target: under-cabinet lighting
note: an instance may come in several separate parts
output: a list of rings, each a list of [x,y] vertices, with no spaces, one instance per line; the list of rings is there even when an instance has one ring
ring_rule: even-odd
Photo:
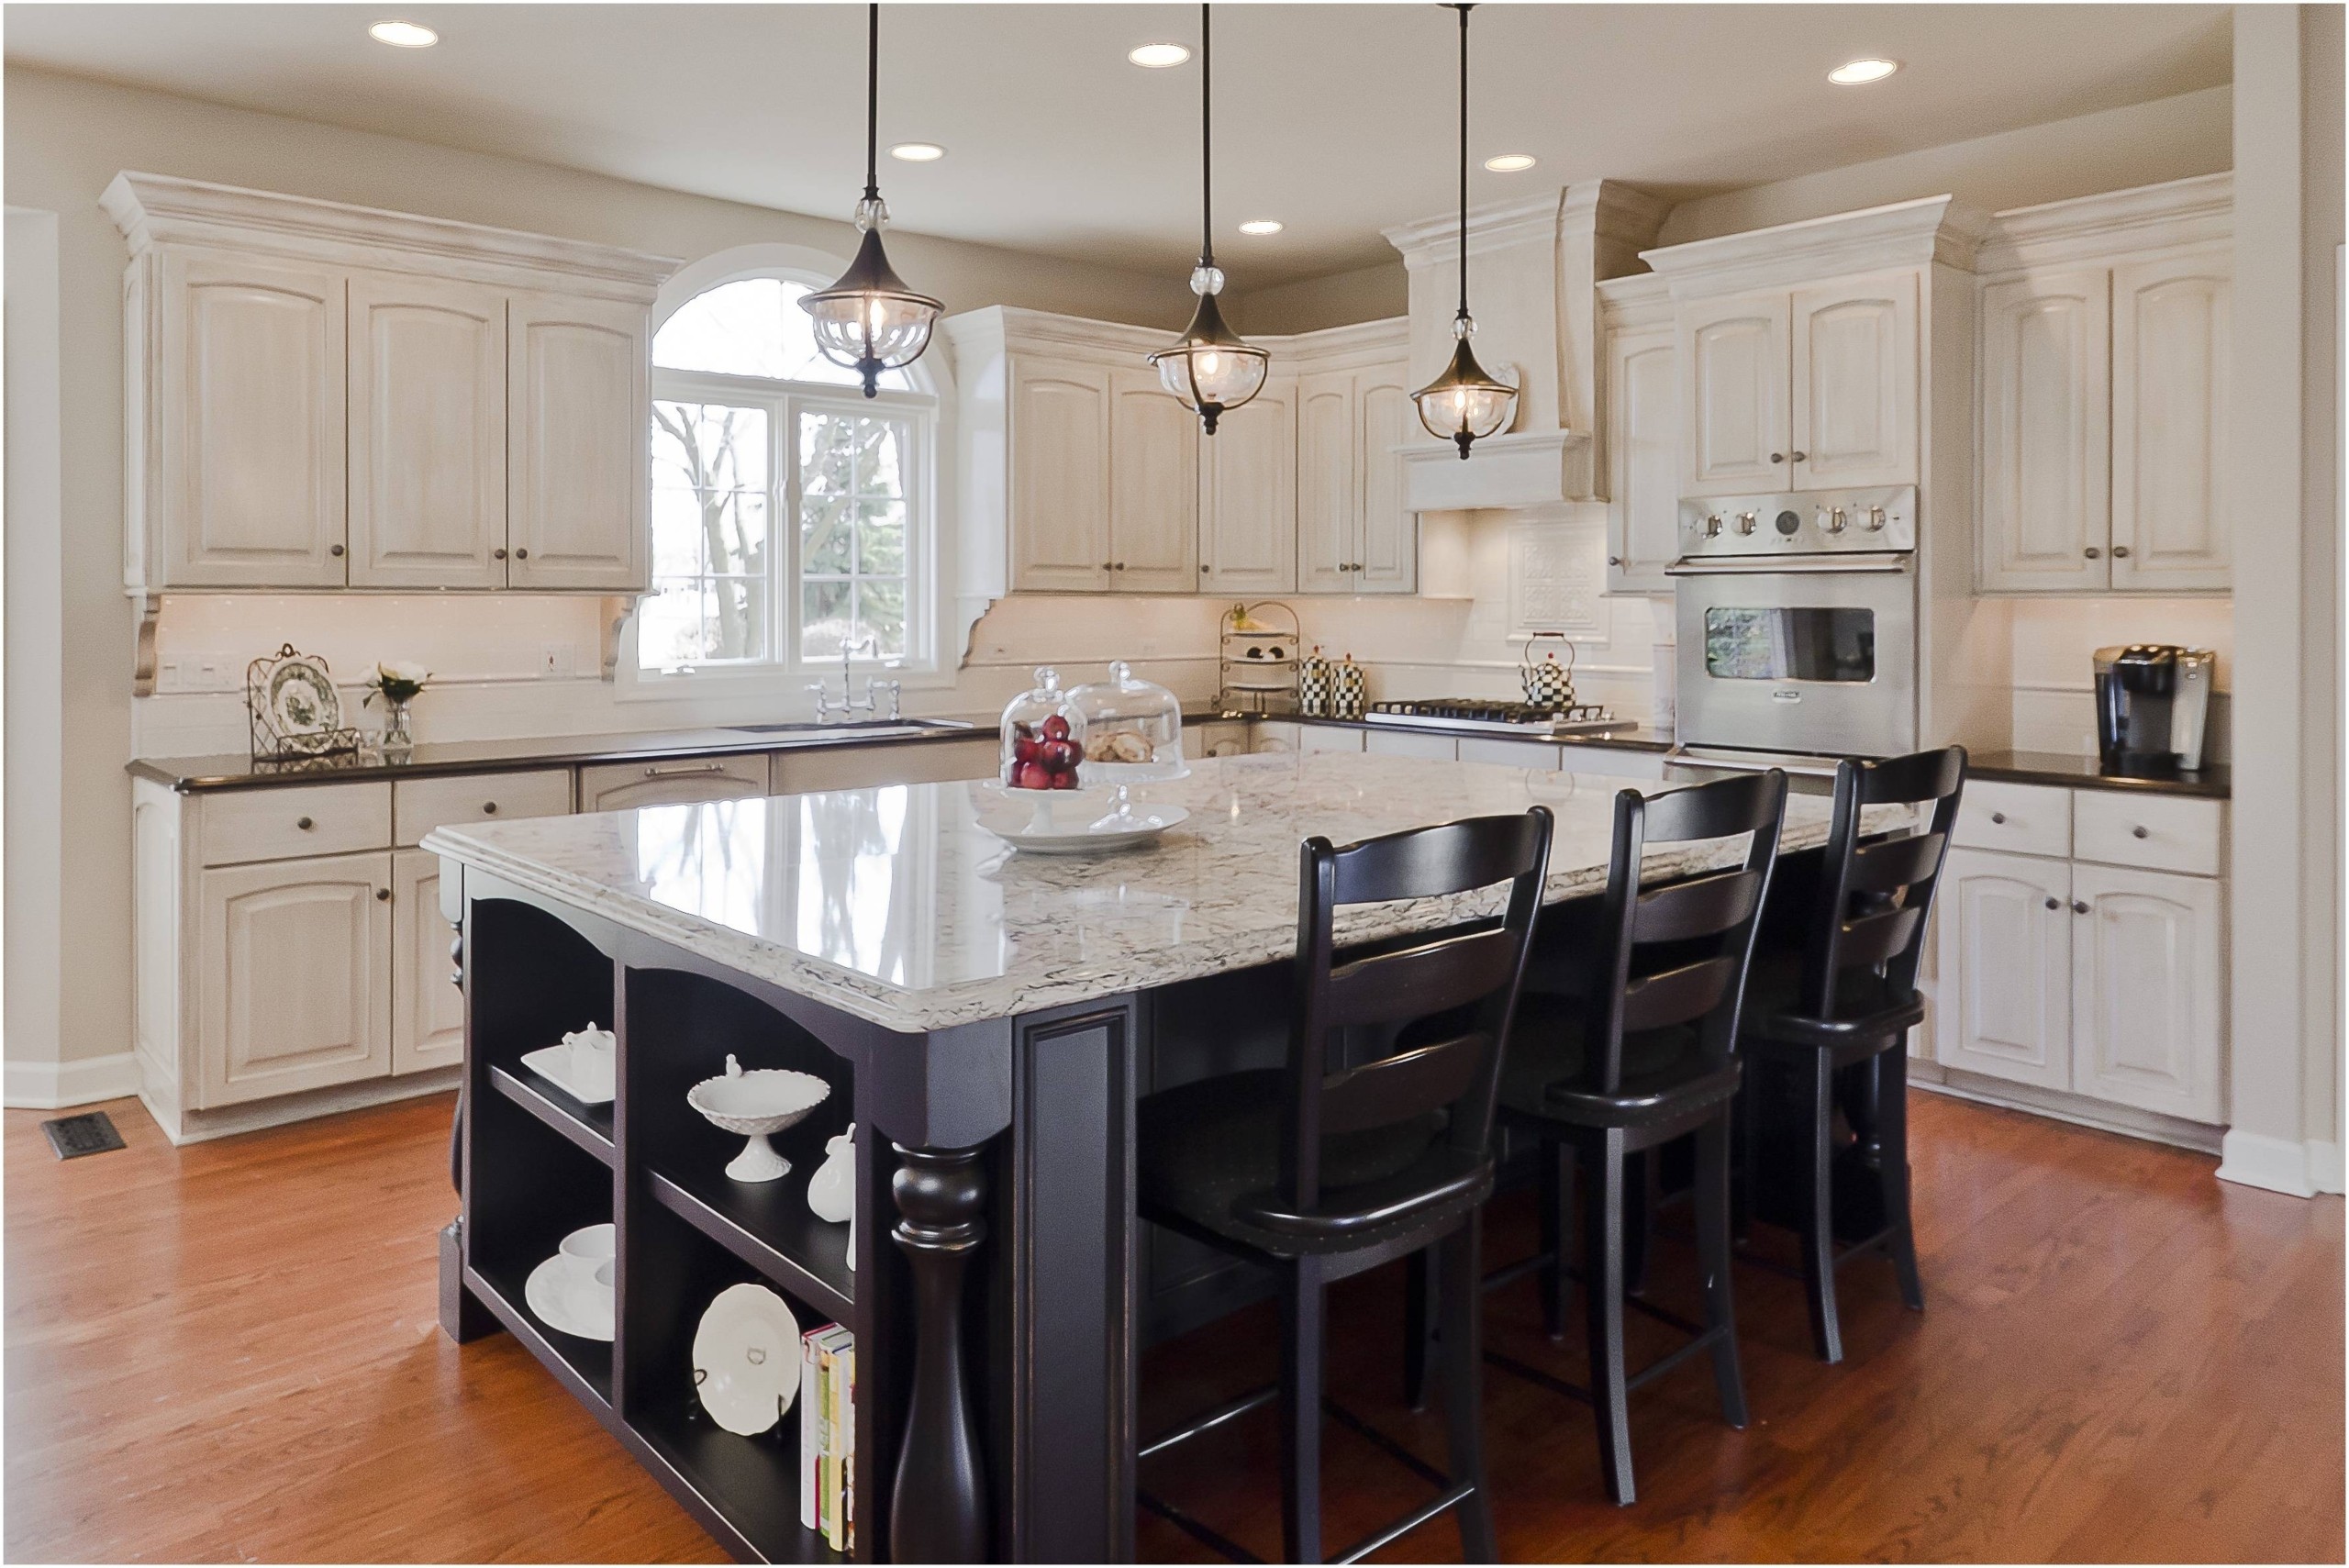
[[[393,47],[406,49],[420,49],[431,47],[439,42],[439,35],[433,29],[417,24],[396,20],[376,22],[368,28],[369,35],[377,41]]]

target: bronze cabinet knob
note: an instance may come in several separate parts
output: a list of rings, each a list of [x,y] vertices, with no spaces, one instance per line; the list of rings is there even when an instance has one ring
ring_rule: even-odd
[[[307,816],[304,816],[297,818],[295,826],[301,830],[311,830],[314,827],[313,818]]]
[[[374,895],[379,902],[388,902],[392,896],[390,888],[377,888]]]
[[[502,546],[493,550],[493,560],[503,561],[507,558],[508,552],[507,549]]]
[[[2051,895],[2045,899],[2045,906],[2048,910],[2053,911],[2060,909],[2062,906],[2060,900]]]
[[[2076,914],[2086,914],[2090,912],[2090,906],[2085,902],[2075,899],[2072,904],[2073,912]]]
[[[494,800],[484,803],[483,810],[485,815],[494,815],[498,811],[497,804]]]
[[[2111,550],[2111,554],[2114,559],[2126,559],[2130,553],[2129,546],[2121,545],[2115,545]]]
[[[1800,450],[1797,450],[1791,453],[1792,461],[1798,462],[1808,461],[1808,454]]]
[[[329,552],[330,556],[339,558],[344,556],[347,548],[341,543],[336,543],[329,546]]]
[[[2084,550],[2085,559],[2095,560],[2100,557],[2100,550],[2096,547],[2090,546]]]
[[[515,558],[518,560],[524,560],[528,558],[529,553],[526,546],[515,549]]]
[[[1775,464],[1786,462],[1785,454],[1778,452],[1773,452],[1770,456],[1770,462]]]
[[[2002,825],[2008,820],[2004,813],[1994,811],[1989,817],[1993,824]]]
[[[2149,836],[2149,829],[2140,824],[2132,828],[2131,831],[2132,837],[2138,840],[2146,840]]]

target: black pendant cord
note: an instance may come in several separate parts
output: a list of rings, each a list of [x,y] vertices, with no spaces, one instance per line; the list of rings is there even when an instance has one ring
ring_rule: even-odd
[[[868,146],[867,182],[863,196],[868,200],[877,200],[879,196],[877,183],[877,100],[878,80],[877,54],[880,5],[875,1],[869,6],[868,50]]]
[[[1473,5],[1464,2],[1457,6],[1460,23],[1460,41],[1459,277],[1459,302],[1456,320],[1469,321],[1467,277],[1468,261],[1469,101],[1469,14]]]
[[[1202,246],[1200,265],[1213,267],[1211,206],[1211,151],[1210,39],[1209,5],[1203,0],[1201,42],[1202,122]]]

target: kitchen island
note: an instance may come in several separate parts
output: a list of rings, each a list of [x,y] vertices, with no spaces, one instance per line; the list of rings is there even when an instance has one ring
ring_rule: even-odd
[[[858,1560],[1116,1561],[1131,1557],[1136,1362],[1143,1342],[1212,1318],[1255,1288],[1231,1266],[1135,1218],[1131,1134],[1136,1096],[1192,1079],[1282,1060],[1299,840],[1316,833],[1341,841],[1453,818],[1548,806],[1558,818],[1546,895],[1563,901],[1604,884],[1617,780],[1402,758],[1316,752],[1200,760],[1189,777],[1137,793],[1190,814],[1152,848],[1092,859],[1017,855],[978,824],[985,784],[928,784],[438,828],[424,842],[444,858],[444,909],[459,925],[467,1017],[461,1218],[443,1251],[443,1322],[457,1338],[511,1329],[739,1556],[804,1562],[830,1555],[796,1518],[796,1412],[765,1438],[734,1438],[697,1415],[687,1358],[697,1316],[718,1289],[753,1278],[783,1293],[806,1328],[834,1318],[857,1335]],[[830,1098],[776,1142],[795,1173],[752,1187],[722,1173],[739,1142],[699,1121],[684,1097],[728,1057],[823,1076]],[[551,1332],[524,1307],[522,1279],[569,1229],[606,1218],[618,1227],[618,1332],[610,1344]],[[592,1021],[618,1035],[618,1099],[584,1106],[519,1064],[520,1056]],[[1408,939],[1495,914],[1497,891],[1347,909],[1337,933],[1347,943]],[[803,1198],[826,1141],[854,1120],[856,1230],[815,1220]],[[1656,851],[1649,878],[1708,872],[1742,860],[1730,840]],[[1787,850],[1824,840],[1825,801],[1788,803]]]

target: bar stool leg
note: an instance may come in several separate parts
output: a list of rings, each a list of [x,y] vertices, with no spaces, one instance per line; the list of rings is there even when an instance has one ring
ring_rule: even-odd
[[[1906,1041],[1898,1040],[1880,1059],[1875,1080],[1878,1095],[1876,1119],[1880,1147],[1880,1174],[1884,1204],[1892,1232],[1888,1244],[1904,1305],[1912,1310],[1922,1310],[1923,1296],[1913,1236],[1907,1136]]]
[[[1736,1167],[1731,1199],[1731,1222],[1733,1238],[1741,1244],[1750,1241],[1759,1166],[1756,1135],[1756,1107],[1763,1061],[1758,1057],[1748,1057],[1739,1092],[1731,1102],[1732,1153]]]
[[[1624,1132],[1609,1128],[1583,1148],[1585,1195],[1585,1290],[1590,1367],[1589,1379],[1604,1476],[1609,1496],[1619,1505],[1630,1505],[1635,1497],[1628,1421],[1628,1396],[1624,1334],[1624,1267],[1627,1173]]]
[[[1426,1409],[1430,1370],[1437,1336],[1437,1271],[1430,1268],[1432,1247],[1410,1254],[1406,1262],[1404,1388],[1407,1406],[1416,1413]]]
[[[1293,1563],[1319,1563],[1322,1560],[1319,1485],[1326,1310],[1326,1293],[1320,1260],[1306,1256],[1286,1268],[1282,1298],[1282,1451],[1285,1561]]]
[[[1824,1362],[1836,1363],[1842,1359],[1835,1292],[1831,1171],[1831,1145],[1833,1074],[1830,1054],[1821,1050],[1811,1054],[1806,1111],[1808,1191],[1803,1220],[1802,1249],[1807,1297],[1816,1352]]]
[[[1458,1229],[1437,1243],[1437,1267],[1442,1291],[1443,1382],[1450,1475],[1453,1483],[1467,1482],[1476,1489],[1457,1507],[1464,1562],[1486,1563],[1499,1561],[1489,1501],[1482,1442],[1482,1396],[1480,1214],[1471,1213]]]
[[[1627,1161],[1627,1194],[1625,1236],[1625,1287],[1631,1296],[1646,1296],[1654,1210],[1661,1195],[1660,1148],[1651,1148]]]
[[[1709,1351],[1724,1419],[1731,1427],[1742,1430],[1749,1421],[1738,1353],[1732,1301],[1729,1205],[1730,1168],[1730,1108],[1724,1105],[1720,1115],[1696,1131],[1693,1203],[1700,1268],[1704,1275],[1707,1327],[1721,1333]]]

